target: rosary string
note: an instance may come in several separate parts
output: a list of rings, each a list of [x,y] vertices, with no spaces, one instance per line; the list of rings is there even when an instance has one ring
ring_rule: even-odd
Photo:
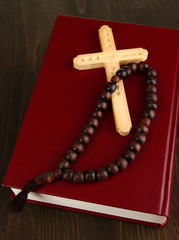
[[[126,66],[116,72],[116,74],[112,77],[111,81],[106,83],[103,90],[101,91],[100,98],[97,103],[96,107],[91,116],[88,122],[84,127],[81,134],[76,141],[72,146],[65,154],[63,158],[59,161],[55,170],[51,171],[44,172],[27,183],[20,193],[11,201],[9,205],[9,209],[13,212],[17,212],[22,211],[27,198],[29,192],[35,190],[39,186],[50,183],[56,179],[60,179],[67,182],[78,183],[90,183],[105,180],[110,176],[116,174],[122,170],[126,169],[129,163],[135,159],[137,152],[139,152],[142,144],[146,141],[146,135],[149,130],[149,126],[152,120],[155,116],[155,111],[157,108],[157,96],[156,79],[157,73],[153,68],[149,68],[148,62],[143,61],[138,64],[134,63],[130,63]],[[90,138],[94,133],[95,129],[98,127],[100,119],[103,117],[103,113],[107,110],[109,101],[111,98],[112,93],[116,90],[118,82],[122,79],[129,77],[132,73],[136,73],[138,72],[146,72],[146,107],[142,118],[140,123],[136,126],[135,130],[135,134],[132,141],[129,144],[127,149],[122,156],[111,162],[104,167],[99,168],[96,171],[92,170],[81,171],[81,170],[74,171],[70,169],[70,165],[76,161],[79,154],[83,152],[85,145],[89,142]]]

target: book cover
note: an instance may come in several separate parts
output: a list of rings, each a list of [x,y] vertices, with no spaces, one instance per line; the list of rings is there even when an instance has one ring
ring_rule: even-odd
[[[56,181],[48,185],[43,186],[34,193],[29,193],[29,201],[100,215],[144,223],[156,226],[166,224],[169,218],[172,180],[178,111],[178,56],[179,30],[166,29],[147,26],[63,16],[59,15],[56,20],[49,43],[24,120],[2,185],[12,188],[15,194],[31,179],[45,171],[55,169],[58,162],[64,155],[80,134],[96,104],[101,90],[106,82],[105,70],[104,68],[80,71],[73,68],[73,58],[80,54],[99,52],[101,51],[98,35],[98,29],[105,24],[112,28],[117,49],[127,49],[141,47],[148,50],[149,54],[147,62],[157,71],[158,75],[157,87],[158,91],[158,108],[156,112],[156,118],[152,121],[146,142],[136,157],[135,161],[131,162],[126,170],[104,181],[92,184],[75,184],[62,181]],[[102,167],[121,156],[126,149],[133,136],[133,130],[128,136],[123,137],[116,133],[112,112],[110,108],[104,115],[94,135],[77,161],[72,165],[72,169],[84,170]],[[143,75],[138,74],[125,80],[124,84],[132,122],[134,128],[140,121],[145,105],[145,79]]]

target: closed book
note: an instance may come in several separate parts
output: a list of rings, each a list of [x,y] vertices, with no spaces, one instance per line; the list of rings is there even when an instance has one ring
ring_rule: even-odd
[[[131,162],[125,170],[103,181],[94,183],[76,184],[57,180],[47,185],[42,186],[28,195],[28,201],[71,210],[142,223],[157,226],[164,226],[169,218],[176,135],[179,99],[178,98],[178,89],[179,31],[175,30],[116,22],[79,18],[59,15],[56,20],[46,52],[21,129],[2,185],[10,188],[16,195],[27,182],[44,171],[56,169],[58,163],[80,134],[83,127],[86,123],[94,109],[100,93],[106,82],[105,70],[102,68],[80,71],[73,68],[73,58],[80,54],[101,52],[98,36],[98,29],[103,25],[107,25],[112,28],[117,49],[127,49],[141,47],[148,50],[149,54],[147,62],[158,72],[157,81],[158,107],[155,118],[151,123],[147,138],[135,160]],[[95,170],[101,167],[105,167],[108,163],[114,161],[123,154],[134,135],[134,130],[127,136],[123,137],[116,132],[111,107],[109,107],[95,132],[85,150],[71,166],[72,170],[84,170],[91,169]],[[133,129],[141,120],[145,106],[145,74],[135,74],[125,80],[124,83]]]

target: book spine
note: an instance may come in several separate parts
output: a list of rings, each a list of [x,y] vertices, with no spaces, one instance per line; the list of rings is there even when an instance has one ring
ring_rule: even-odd
[[[179,68],[178,70],[179,62],[179,48],[178,46],[178,51],[176,65],[176,83],[174,87],[173,96],[173,106],[171,114],[172,118],[171,122],[171,126],[173,126],[170,136],[169,140],[170,142],[169,146],[170,146],[169,150],[168,159],[167,169],[165,183],[165,187],[163,199],[163,203],[162,207],[161,214],[166,216],[169,221],[169,216],[171,204],[170,205],[171,200],[172,188],[173,176],[174,168],[175,152],[176,144],[177,130],[177,126],[179,110]],[[162,225],[163,227],[168,221]],[[178,41],[178,45],[179,47],[179,43]]]

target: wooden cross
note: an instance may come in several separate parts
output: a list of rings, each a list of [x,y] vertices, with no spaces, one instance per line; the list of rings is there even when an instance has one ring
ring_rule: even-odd
[[[140,48],[129,49],[123,50],[116,50],[116,48],[113,36],[112,29],[106,25],[103,25],[99,30],[99,36],[102,52],[89,54],[79,55],[73,59],[73,65],[75,69],[82,70],[91,69],[104,67],[106,72],[107,81],[111,81],[112,76],[115,75],[116,71],[119,70],[120,66],[126,64],[130,62],[134,62],[139,63],[137,62],[143,61],[147,59],[148,54],[147,50]],[[132,125],[128,108],[128,106],[124,87],[122,79],[117,85],[117,89],[112,95],[112,100],[113,112],[116,130],[120,135],[124,136],[128,135],[131,129]]]

